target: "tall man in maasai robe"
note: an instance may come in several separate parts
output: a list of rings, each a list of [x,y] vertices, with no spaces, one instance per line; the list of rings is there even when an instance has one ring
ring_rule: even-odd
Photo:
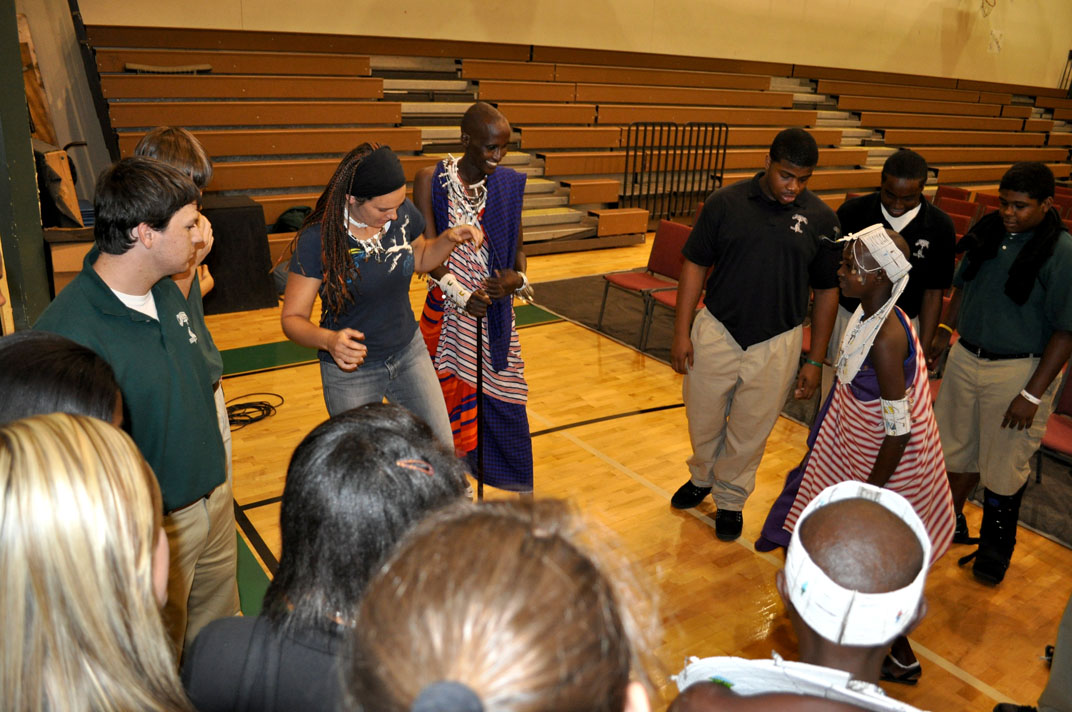
[[[456,248],[444,266],[432,272],[420,325],[441,382],[452,427],[456,452],[475,466],[477,459],[477,323],[482,323],[483,410],[481,437],[483,480],[494,487],[529,494],[533,488],[532,448],[526,410],[527,388],[514,319],[513,296],[528,289],[522,246],[521,209],[527,176],[499,165],[507,152],[511,129],[505,117],[490,105],[481,102],[469,107],[461,122],[462,158],[450,157],[417,173],[413,198],[426,217],[429,234],[437,234],[451,226],[466,224],[478,225],[486,237],[477,249],[467,244]]]

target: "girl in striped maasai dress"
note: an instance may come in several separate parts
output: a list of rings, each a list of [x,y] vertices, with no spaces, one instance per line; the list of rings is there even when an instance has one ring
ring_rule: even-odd
[[[512,302],[515,289],[527,285],[521,241],[521,211],[526,175],[498,165],[510,136],[509,123],[492,107],[477,103],[462,120],[464,154],[459,160],[451,157],[419,173],[415,182],[415,199],[432,229],[439,225],[478,224],[486,237],[479,248],[453,252],[443,269],[433,271],[420,326],[440,380],[452,428],[456,453],[466,457],[475,469],[477,461],[477,344],[476,315],[484,312],[482,341],[483,397],[482,463],[485,484],[524,494],[533,490],[532,446],[526,410],[527,390]]]
[[[812,428],[808,441],[809,451],[800,465],[788,474],[784,490],[771,509],[755,548],[763,551],[787,545],[800,514],[812,499],[831,484],[854,479],[894,490],[910,501],[932,540],[932,564],[949,548],[955,524],[952,502],[931,401],[927,369],[922,348],[907,316],[894,306],[908,279],[908,248],[900,236],[877,225],[850,236],[838,274],[842,293],[862,300],[846,328],[836,365],[837,379]],[[906,638],[900,637],[883,666],[883,679],[914,684],[921,671]]]

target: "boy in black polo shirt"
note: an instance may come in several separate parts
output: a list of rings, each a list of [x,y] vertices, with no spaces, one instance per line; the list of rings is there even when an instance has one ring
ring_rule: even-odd
[[[674,495],[670,504],[680,510],[698,505],[711,490],[717,504],[716,535],[725,542],[736,539],[742,531],[742,508],[752,490],[765,443],[797,373],[810,288],[815,292],[810,353],[796,380],[796,397],[809,398],[817,386],[837,307],[837,270],[841,251],[833,244],[841,232],[834,212],[805,188],[818,160],[818,147],[808,132],[795,127],[777,134],[765,163],[766,170],[747,180],[719,190],[709,197],[683,251],[686,258],[681,275],[672,354],[673,369],[685,375],[683,390],[693,454],[688,461],[691,477]],[[693,309],[704,286],[704,277],[711,264],[715,267],[706,285],[705,306],[693,321]]]
[[[847,235],[878,223],[899,233],[909,245],[911,269],[908,284],[897,304],[909,317],[917,321],[915,325],[921,344],[927,345],[931,343],[940,318],[943,293],[952,283],[956,237],[953,223],[949,216],[921,196],[928,177],[928,165],[922,155],[907,149],[901,149],[890,155],[883,166],[879,191],[845,201],[836,212],[843,231]],[[842,295],[839,299],[840,306],[828,349],[828,361],[834,363],[844,327],[860,300]]]

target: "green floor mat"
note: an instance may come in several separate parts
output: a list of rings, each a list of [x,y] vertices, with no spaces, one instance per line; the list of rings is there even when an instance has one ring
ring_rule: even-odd
[[[224,364],[223,376],[230,376],[313,362],[317,359],[316,350],[299,346],[288,340],[221,351]],[[515,307],[516,323],[518,327],[529,326],[560,320],[559,317],[535,305],[526,304]]]
[[[222,351],[224,366],[223,376],[228,376],[311,362],[317,359],[316,350],[300,346],[290,341],[277,342],[227,350]]]
[[[532,304],[523,304],[515,307],[515,319],[517,327],[530,326],[555,321],[561,321],[560,317],[537,306]]]
[[[237,578],[241,609],[244,616],[255,616],[260,614],[264,594],[270,582],[268,577],[240,534],[236,533],[238,545]]]

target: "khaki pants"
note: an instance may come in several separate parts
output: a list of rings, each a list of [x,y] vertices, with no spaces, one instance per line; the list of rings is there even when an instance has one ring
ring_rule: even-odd
[[[783,406],[798,369],[802,342],[802,329],[798,327],[742,350],[722,324],[703,308],[695,319],[691,335],[695,362],[683,382],[683,393],[693,454],[687,461],[693,485],[712,488],[712,496],[719,508],[740,511],[754,488],[756,471],[761,460],[766,441]]]
[[[231,482],[227,479],[207,496],[184,508],[166,515],[163,522],[170,549],[170,566],[168,582],[168,600],[164,609],[164,620],[178,653],[182,653],[200,630],[211,621],[238,614],[239,610],[236,576],[237,546]]]
[[[998,495],[1014,495],[1031,475],[1030,459],[1040,444],[1060,380],[1056,378],[1043,395],[1031,427],[1022,431],[1000,426],[1010,403],[1024,387],[1038,366],[1039,358],[992,360],[981,359],[957,344],[950,351],[934,411],[938,424],[947,471],[964,473],[979,472],[982,485]]]

